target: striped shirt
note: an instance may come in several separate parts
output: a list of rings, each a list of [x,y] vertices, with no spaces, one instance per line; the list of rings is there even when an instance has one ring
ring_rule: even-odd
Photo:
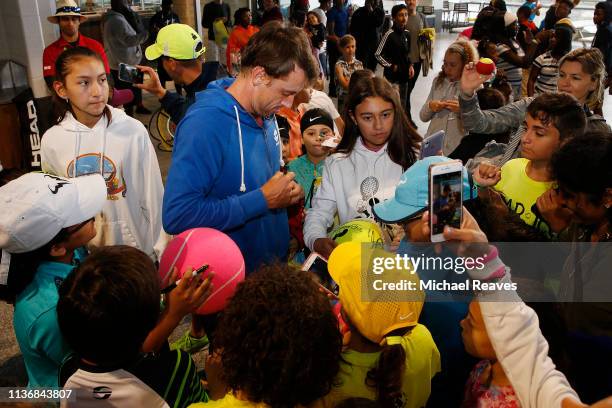
[[[349,63],[350,62],[345,61],[342,56],[336,63],[336,67],[340,67],[344,76],[349,79],[356,70],[363,70],[363,63],[355,58],[354,57],[353,62]],[[343,88],[337,80],[337,89],[338,99],[341,95],[345,95],[349,92]]]
[[[497,63],[497,69],[503,69],[508,79],[508,81],[514,90],[517,86],[520,88],[522,80],[522,68],[515,65],[507,61],[503,58],[503,54],[507,52],[512,51],[508,45],[500,43],[501,44],[497,44],[497,51],[500,56]],[[516,53],[519,57],[524,57],[525,53],[517,42],[511,39]],[[520,98],[520,92],[519,94],[518,98]],[[515,100],[517,97],[515,94]]]
[[[157,354],[146,354],[132,363],[118,367],[93,366],[80,361],[76,355],[64,362],[60,370],[60,383],[63,387],[74,390],[76,401],[61,400],[61,408],[72,407],[86,408],[93,407],[147,407],[182,408],[196,402],[208,402],[208,396],[202,385],[196,366],[189,354],[182,351],[172,351],[163,351]]]
[[[550,50],[534,59],[533,66],[539,69],[540,71],[535,83],[535,95],[547,92],[557,92],[557,84],[559,69],[559,64],[557,59],[552,56]]]

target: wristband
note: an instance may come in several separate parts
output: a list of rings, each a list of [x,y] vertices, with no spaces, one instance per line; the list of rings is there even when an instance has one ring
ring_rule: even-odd
[[[480,280],[492,280],[502,278],[506,272],[506,267],[498,256],[498,252],[496,247],[492,245],[489,245],[489,253],[482,258],[482,268],[472,268],[467,271],[470,278]]]

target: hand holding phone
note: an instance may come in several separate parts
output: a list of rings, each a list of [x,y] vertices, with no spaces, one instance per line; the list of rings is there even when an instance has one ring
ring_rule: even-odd
[[[429,169],[429,196],[430,234],[431,242],[441,242],[445,240],[443,233],[446,225],[458,229],[461,225],[463,209],[463,166],[460,160],[455,161],[445,162],[433,165]]]
[[[475,258],[482,256],[488,252],[488,240],[486,234],[484,234],[473,217],[468,211],[464,209],[464,216],[462,220],[461,228],[457,229],[453,228],[449,228],[444,231],[444,239],[450,242],[460,243],[459,245],[449,247],[456,251],[457,255],[467,257]],[[422,232],[423,236],[430,236],[430,217],[427,210],[421,218],[422,224]]]
[[[119,63],[119,70],[118,75],[120,80],[126,82],[134,84],[142,84],[144,80],[144,73],[135,66],[130,65],[123,63]]]

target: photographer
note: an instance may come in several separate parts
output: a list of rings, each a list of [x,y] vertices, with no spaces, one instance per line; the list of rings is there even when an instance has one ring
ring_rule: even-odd
[[[145,55],[148,60],[155,60],[159,59],[159,63],[174,82],[175,86],[185,86],[186,96],[184,97],[174,92],[170,92],[163,87],[157,73],[149,66],[136,66],[143,72],[147,73],[150,78],[141,84],[134,84],[137,88],[146,90],[157,96],[163,108],[170,116],[174,123],[178,124],[185,114],[189,106],[195,102],[195,93],[204,90],[208,84],[202,69],[201,57],[205,51],[200,36],[190,26],[183,24],[171,24],[161,29],[157,35],[156,42],[146,49]]]

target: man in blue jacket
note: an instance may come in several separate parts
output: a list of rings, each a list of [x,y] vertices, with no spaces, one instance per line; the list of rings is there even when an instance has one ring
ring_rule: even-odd
[[[173,234],[197,227],[211,227],[225,232],[238,244],[245,258],[248,273],[263,263],[286,257],[289,239],[288,219],[285,208],[298,202],[303,196],[303,191],[294,180],[294,174],[280,171],[283,166],[281,143],[274,113],[283,106],[290,107],[295,94],[318,78],[317,64],[312,57],[307,37],[301,29],[285,27],[271,22],[255,35],[243,52],[241,73],[237,79],[228,78],[212,82],[205,91],[197,94],[196,99],[179,125],[176,133],[172,164],[169,171],[163,205],[163,223],[166,231]]]

